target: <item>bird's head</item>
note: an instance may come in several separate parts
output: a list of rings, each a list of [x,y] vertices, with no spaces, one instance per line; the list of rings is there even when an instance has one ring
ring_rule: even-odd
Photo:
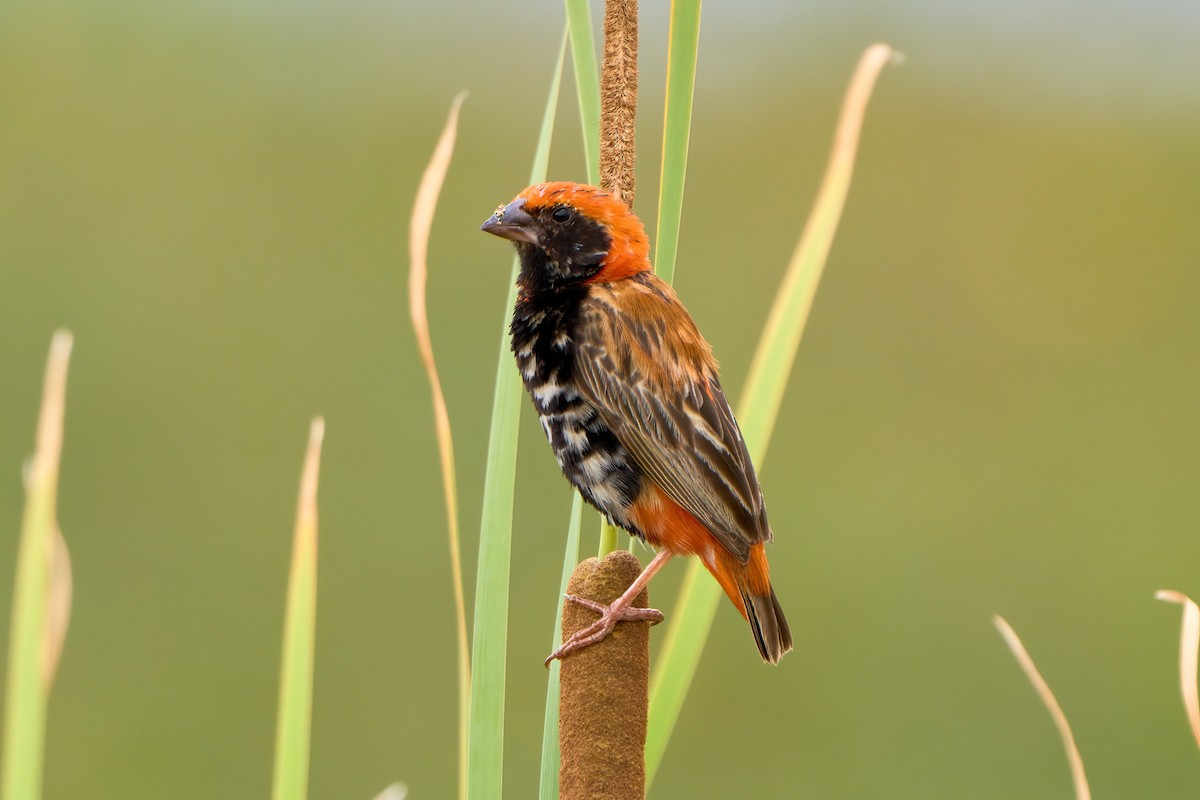
[[[568,182],[550,182],[528,187],[509,203],[501,206],[482,225],[480,229],[515,242],[522,264],[522,281],[535,289],[560,287],[570,284],[612,282],[650,269],[648,240],[642,223],[621,200],[595,187]]]

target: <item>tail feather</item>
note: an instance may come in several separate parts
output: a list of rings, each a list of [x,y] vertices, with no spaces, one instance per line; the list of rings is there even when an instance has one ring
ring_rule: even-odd
[[[784,654],[793,649],[793,643],[789,627],[773,588],[769,586],[767,594],[752,594],[744,582],[739,587],[749,623],[760,653],[764,661],[775,665]]]
[[[713,559],[704,563],[737,608],[748,621],[763,660],[776,665],[782,656],[793,648],[793,641],[787,621],[769,579],[769,571],[762,543],[752,547],[748,562],[743,564],[727,551],[717,550]]]

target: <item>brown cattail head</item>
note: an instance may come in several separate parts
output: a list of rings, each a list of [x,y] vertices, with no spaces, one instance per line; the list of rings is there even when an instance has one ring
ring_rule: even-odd
[[[649,622],[620,622],[607,638],[575,652],[561,661],[559,738],[561,751],[560,800],[640,800],[645,797],[645,766],[644,755],[647,725],[649,666]],[[587,559],[576,568],[567,588],[570,594],[609,605],[629,588],[643,570],[637,558],[627,551],[617,550],[603,560]],[[574,603],[565,604],[562,628],[563,640],[595,621],[595,612]],[[644,589],[634,601],[633,607],[647,608],[648,594]]]
[[[607,0],[604,27],[604,49],[601,82],[600,185],[632,207],[635,193],[635,123],[638,79],[637,58],[638,28],[638,6],[636,0]]]

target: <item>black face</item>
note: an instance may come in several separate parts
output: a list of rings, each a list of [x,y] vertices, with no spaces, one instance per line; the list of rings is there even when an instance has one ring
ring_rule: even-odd
[[[595,274],[602,267],[612,241],[604,226],[582,214],[568,203],[527,208],[523,198],[497,210],[482,226],[483,230],[513,241],[516,245],[522,266],[519,280],[527,292],[554,290],[578,283]]]
[[[533,210],[531,215],[534,219],[538,234],[536,245],[528,245],[541,250],[545,254],[547,277],[553,282],[571,282],[589,277],[599,270],[609,250],[611,239],[604,226],[584,216],[568,205],[556,205]]]

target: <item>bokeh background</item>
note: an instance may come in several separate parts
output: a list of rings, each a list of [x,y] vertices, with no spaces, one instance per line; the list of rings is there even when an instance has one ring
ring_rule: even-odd
[[[1049,720],[990,624],[996,611],[1016,625],[1071,718],[1098,798],[1193,798],[1200,792],[1200,762],[1182,715],[1175,672],[1179,610],[1152,601],[1159,587],[1200,593],[1200,6],[1191,0],[986,3],[982,1],[706,3],[677,287],[723,362],[724,382],[736,400],[763,319],[819,182],[842,90],[863,47],[884,40],[906,52],[906,64],[884,72],[868,115],[856,179],[762,477],[777,537],[770,560],[799,645],[777,670],[761,666],[743,622],[723,605],[653,797],[1064,798],[1071,792],[1065,761]],[[470,592],[489,409],[510,253],[477,225],[524,184],[564,18],[559,3],[222,0],[190,3],[9,0],[0,11],[0,598],[9,598],[22,491],[48,337],[57,325],[75,332],[59,516],[74,556],[76,607],[48,723],[47,798],[263,797],[269,789],[282,607],[297,479],[309,417],[327,416],[311,796],[362,799],[401,779],[418,799],[453,797],[457,715],[448,559],[428,395],[406,315],[406,226],[416,183],[455,92],[471,90],[431,244],[430,314],[456,435]],[[526,408],[515,526],[505,794],[534,796],[550,631],[570,495]],[[654,228],[666,40],[666,3],[643,3],[639,208]],[[578,117],[567,76],[550,171],[554,178],[583,178]],[[669,611],[683,566],[672,566],[654,586],[655,603]]]

